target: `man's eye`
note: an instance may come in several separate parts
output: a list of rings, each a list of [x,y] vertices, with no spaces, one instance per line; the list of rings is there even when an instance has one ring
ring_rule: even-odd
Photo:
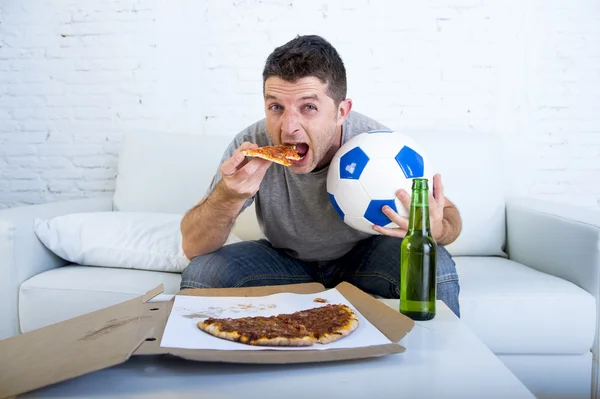
[[[275,104],[272,104],[269,108],[274,111],[280,111],[282,109],[279,105]]]
[[[311,104],[307,104],[306,106],[305,104],[305,109],[310,110],[314,110],[318,109],[313,105]]]

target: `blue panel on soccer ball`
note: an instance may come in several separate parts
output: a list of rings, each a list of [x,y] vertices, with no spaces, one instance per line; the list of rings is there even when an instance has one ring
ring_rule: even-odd
[[[361,174],[368,162],[369,158],[360,147],[355,147],[340,158],[339,168],[340,166],[340,178],[345,179],[359,179]]]
[[[387,130],[381,129],[379,130],[372,130],[367,132],[368,134],[381,133],[391,133],[394,131],[392,130]]]
[[[412,178],[419,177],[423,176],[424,172],[424,162],[422,156],[409,147],[405,146],[396,156],[395,158],[397,162],[402,170],[406,178]]]
[[[344,219],[344,213],[339,206],[335,198],[332,194],[328,193],[329,197],[334,209],[343,221]]]
[[[391,221],[382,211],[383,206],[387,205],[391,207],[394,211],[398,211],[397,210],[394,199],[388,200],[372,200],[369,204],[368,208],[365,212],[364,217],[372,223],[380,226],[384,226],[390,223]]]

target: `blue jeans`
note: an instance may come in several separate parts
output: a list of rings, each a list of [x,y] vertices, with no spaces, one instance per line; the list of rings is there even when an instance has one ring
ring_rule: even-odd
[[[290,257],[282,250],[274,248],[267,240],[249,241],[227,245],[214,252],[193,258],[182,274],[181,289],[190,288],[220,288],[276,285],[319,282],[329,289],[344,281],[348,282],[368,293],[386,298],[399,298],[400,250],[401,239],[382,235],[377,235],[360,242],[348,253],[339,259],[328,261],[307,262]],[[460,288],[454,261],[446,249],[438,244],[437,296],[460,318],[459,296]]]

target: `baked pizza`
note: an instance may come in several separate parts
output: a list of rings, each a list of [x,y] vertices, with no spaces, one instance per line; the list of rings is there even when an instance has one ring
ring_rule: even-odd
[[[330,304],[308,309],[288,314],[281,314],[274,316],[255,316],[239,318],[209,318],[197,323],[198,328],[214,336],[228,340],[250,345],[269,346],[309,346],[316,343],[325,344],[338,340],[348,335],[358,327],[359,323],[358,318],[354,311],[344,304]]]
[[[275,145],[271,146],[266,146],[250,149],[242,150],[242,155],[262,158],[285,166],[289,166],[292,164],[291,160],[299,160],[303,157],[297,152],[295,145]]]

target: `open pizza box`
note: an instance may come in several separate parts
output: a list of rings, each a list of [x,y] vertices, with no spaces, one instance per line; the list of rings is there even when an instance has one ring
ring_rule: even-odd
[[[184,296],[195,296],[194,301],[220,299],[214,297],[244,297],[249,299],[287,293],[302,297],[315,294],[325,294],[327,290],[319,283],[224,289],[190,289],[181,291],[170,301],[154,302],[150,300],[163,291],[162,284],[144,295],[128,301],[7,339],[0,342],[0,398],[8,398],[89,373],[123,363],[132,356],[145,355],[171,355],[195,361],[246,363],[296,363],[337,361],[381,356],[404,352],[405,348],[397,343],[413,328],[415,322],[347,282],[335,286],[336,294],[341,294],[377,332],[385,336],[387,343],[341,349],[309,350],[294,350],[283,348],[276,350],[220,350],[162,347],[161,342],[175,301]],[[199,330],[197,334],[206,334]]]

